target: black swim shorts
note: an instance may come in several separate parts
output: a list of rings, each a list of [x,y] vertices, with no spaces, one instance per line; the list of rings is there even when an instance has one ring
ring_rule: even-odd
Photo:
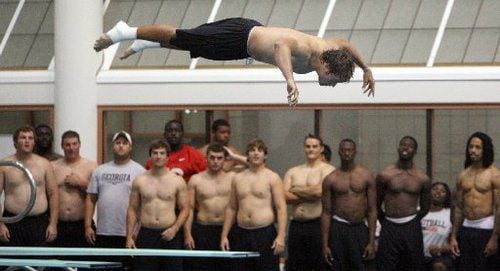
[[[192,29],[177,29],[175,38],[170,41],[170,44],[180,49],[190,51],[191,58],[201,57],[213,60],[229,60],[244,59],[250,57],[247,51],[247,45],[248,37],[252,28],[256,26],[261,26],[262,24],[254,20],[243,18],[231,18],[204,24]]]

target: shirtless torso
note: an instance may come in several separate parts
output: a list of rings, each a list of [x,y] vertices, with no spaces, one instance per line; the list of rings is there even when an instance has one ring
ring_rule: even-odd
[[[258,26],[253,28],[248,41],[250,55],[255,59],[273,65],[278,65],[279,60],[275,58],[276,43],[285,42],[290,46],[291,61],[294,73],[304,74],[311,72],[316,70],[317,65],[319,65],[318,60],[320,54],[329,49],[339,49],[339,45],[334,40],[327,41],[317,37],[309,35],[293,29],[273,27],[260,27]]]
[[[336,168],[328,163],[323,162],[321,154],[323,149],[321,140],[311,137],[306,137],[304,144],[305,154],[307,159],[306,163],[292,168],[285,174],[284,181],[284,187],[287,203],[292,204],[292,209],[291,214],[294,220],[302,221],[306,221],[319,218],[321,216],[322,208],[321,199],[323,179]]]
[[[64,157],[53,162],[55,177],[58,186],[59,198],[59,220],[64,221],[75,221],[84,219],[85,211],[85,204],[86,192],[90,177],[93,171],[97,166],[95,162],[82,158],[81,158],[74,162],[69,162]]]
[[[194,201],[198,203],[199,208],[197,213],[196,222],[207,225],[222,225],[224,221],[224,212],[229,202],[229,197],[231,186],[231,181],[234,173],[219,172],[216,176],[211,174],[205,171],[193,176],[188,184],[188,189],[192,203]]]
[[[375,182],[374,178],[370,172],[362,166],[356,165],[355,168],[350,171],[337,170],[328,176],[325,180],[325,187],[329,187],[331,198],[332,215],[334,214],[350,222],[355,223],[363,222],[367,218],[367,214],[370,204],[375,208]],[[369,204],[370,196],[373,200],[373,203]]]
[[[4,161],[19,161],[31,172],[35,180],[37,186],[36,193],[36,200],[32,210],[28,215],[38,215],[48,211],[49,201],[46,193],[49,188],[54,188],[54,175],[52,167],[49,161],[33,153],[28,159],[17,159],[15,155],[12,155],[4,159]],[[5,200],[4,205],[6,210],[12,213],[17,214],[24,210],[28,202],[30,189],[28,179],[21,170],[11,167],[4,167],[0,169],[2,174],[0,175],[2,179],[0,183],[1,190],[5,191]]]
[[[35,180],[37,186],[36,191],[36,200],[34,206],[27,216],[36,216],[44,213],[50,210],[50,217],[49,224],[46,231],[46,241],[51,242],[56,238],[57,234],[58,206],[58,196],[53,169],[49,161],[33,153],[34,144],[34,133],[30,131],[25,132],[21,131],[16,142],[16,154],[11,155],[4,159],[4,161],[19,161],[31,172]],[[21,170],[13,167],[0,167],[0,193],[5,192],[4,210],[14,214],[18,214],[25,209],[29,199],[30,193],[30,186],[27,178]],[[6,225],[0,222],[0,239],[5,242],[10,242],[10,235]]]
[[[238,210],[236,220],[239,226],[250,229],[264,227],[274,223],[275,219],[273,207],[273,197],[275,197],[275,190],[282,188],[279,176],[275,173],[268,169],[263,169],[259,172],[253,172],[247,170],[234,176],[234,181],[235,195],[238,200]]]
[[[477,270],[498,270],[498,260],[495,264],[495,256],[498,252],[498,237],[500,233],[500,192],[500,171],[493,164],[493,143],[489,136],[480,132],[476,132],[468,139],[466,155],[465,169],[459,173],[456,185],[455,198],[452,219],[453,225],[450,240],[451,252],[458,257],[460,266],[471,271],[475,266]],[[473,242],[474,246],[468,245]]]
[[[463,218],[466,218],[470,220],[477,220],[492,215],[494,211],[495,194],[495,189],[498,189],[500,184],[498,178],[500,172],[496,167],[492,166],[491,167],[478,169],[470,167],[464,170],[459,174],[456,189],[458,195],[460,205],[462,206]]]
[[[129,205],[127,213],[127,236],[126,247],[131,248],[136,248],[133,236],[138,221],[142,227],[150,229],[159,229],[163,230],[161,234],[162,238],[168,241],[172,240],[177,234],[184,223],[189,213],[187,195],[186,185],[183,178],[177,175],[164,166],[167,161],[167,152],[165,148],[158,148],[150,150],[150,158],[153,164],[151,170],[137,177],[133,183],[129,201]],[[176,207],[180,210],[179,215],[176,214]]]
[[[377,177],[378,183],[377,193],[379,194],[380,198],[384,205],[385,215],[389,217],[398,218],[406,217],[417,213],[419,204],[428,204],[428,190],[431,182],[423,170],[419,168],[414,168],[404,169],[400,168],[396,165],[391,165],[379,173]],[[420,202],[423,193],[425,193],[426,200],[427,202]]]
[[[224,152],[209,152],[207,159],[209,169],[192,176],[188,185],[188,192],[190,203],[190,214],[186,222],[184,229],[184,233],[185,239],[184,243],[186,248],[192,249],[196,248],[194,234],[192,230],[193,226],[193,221],[201,225],[222,226],[224,222],[224,214],[227,207],[228,206],[232,180],[234,173],[228,173],[222,170],[224,163]],[[211,238],[208,236],[196,236],[196,238]],[[197,206],[196,218],[194,218],[194,210]],[[214,164],[218,164],[214,171]]]
[[[323,179],[336,168],[331,165],[321,161],[316,165],[312,166],[305,164],[290,169],[285,177],[284,184],[288,203],[292,203],[292,209],[291,214],[295,220],[304,221],[319,218],[321,215],[322,210],[321,197],[321,188]],[[297,200],[292,200],[294,194]],[[290,192],[293,195],[289,196]]]
[[[352,255],[349,256],[349,260],[345,261],[355,266],[367,260],[372,260],[375,256],[376,201],[376,188],[375,179],[371,173],[364,167],[355,164],[354,160],[356,153],[356,146],[354,141],[350,139],[345,139],[340,142],[338,151],[342,166],[327,176],[323,182],[323,192],[322,196],[323,210],[321,222],[322,226],[323,254],[324,259],[329,265],[347,260],[337,249],[344,246],[335,244],[345,242],[345,247],[350,242],[348,237],[344,240],[334,240],[332,244],[332,218],[337,221],[342,220],[342,225],[347,224],[353,225],[350,232],[355,232],[359,239],[357,239],[363,247],[363,251],[357,251],[363,258]],[[355,225],[364,224],[365,220],[368,226],[361,231],[357,231]],[[339,232],[338,229],[333,228],[333,232]]]
[[[249,168],[235,175],[232,183],[230,201],[229,205],[226,209],[223,230],[221,238],[221,246],[223,250],[230,250],[229,243],[227,238],[230,230],[235,221],[239,227],[247,229],[256,229],[265,227],[270,225],[277,221],[277,235],[273,243],[272,249],[275,255],[282,253],[284,250],[286,230],[286,220],[287,216],[286,205],[282,181],[276,173],[266,168],[264,162],[267,156],[266,152],[257,147],[253,147],[247,152],[248,156]]]

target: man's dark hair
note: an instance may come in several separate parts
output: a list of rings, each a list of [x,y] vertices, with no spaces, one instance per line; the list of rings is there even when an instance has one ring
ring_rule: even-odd
[[[443,207],[448,208],[450,208],[452,203],[451,200],[451,191],[448,185],[449,184],[447,184],[443,182],[435,182],[431,185],[431,189],[435,187],[437,185],[441,185],[445,188],[446,194],[445,199],[443,205]]]
[[[323,144],[324,149],[323,150],[322,154],[324,157],[326,161],[331,162],[332,152],[330,146],[327,144]]]
[[[38,125],[35,127],[35,131],[36,133],[39,129],[46,128],[50,130],[51,134],[53,134],[53,130],[52,129],[49,125],[45,124],[42,124],[44,123]]]
[[[169,145],[165,140],[159,139],[160,140],[155,140],[150,143],[149,150],[149,156],[151,156],[152,151],[158,149],[164,148],[166,151],[168,156],[169,152],[170,154],[171,149]]]
[[[69,138],[77,138],[79,143],[80,143],[80,137],[78,133],[75,131],[69,130],[65,132],[64,132],[61,138],[61,143],[64,142],[64,139]]]
[[[400,141],[399,142],[401,145],[401,142],[405,140],[405,139],[409,139],[413,141],[415,148],[415,150],[418,150],[418,145],[417,140],[413,137],[408,135],[403,137],[402,137]]]
[[[20,133],[23,132],[32,132],[35,140],[36,140],[36,135],[35,131],[33,127],[28,125],[24,125],[15,130],[14,135],[13,133],[13,138],[14,144],[17,144],[17,141]]]
[[[315,139],[319,141],[320,142],[320,146],[324,146],[322,138],[320,136],[312,134],[309,133],[309,134],[305,136],[304,141],[304,142],[308,139]]]
[[[224,153],[224,157],[227,157],[228,155],[227,151],[225,149],[222,144],[216,143],[212,143],[207,147],[206,156],[207,154],[207,157],[209,152],[220,153]]]
[[[322,62],[327,64],[329,72],[335,74],[338,78],[340,82],[349,82],[353,75],[355,67],[352,54],[348,50],[344,49],[332,49],[324,51],[320,56],[320,59]]]
[[[184,132],[184,130],[182,122],[178,120],[174,119],[169,121],[165,124],[164,131],[166,131],[168,126],[173,123],[175,123],[179,125],[181,129],[182,132]]]
[[[267,155],[268,151],[268,149],[264,142],[261,139],[257,138],[252,140],[248,143],[245,154],[248,155],[250,151],[254,149],[255,148],[262,151]]]
[[[493,145],[491,137],[484,133],[480,132],[474,132],[469,138],[466,145],[465,157],[464,168],[465,168],[469,167],[472,163],[468,149],[470,143],[473,138],[477,138],[481,140],[482,141],[483,155],[482,160],[482,164],[483,168],[488,168],[494,161],[494,145]]]
[[[225,126],[230,127],[230,125],[228,121],[224,119],[219,119],[215,120],[212,124],[212,126],[211,128],[213,132],[215,132],[220,128],[218,127]]]
[[[340,150],[340,146],[345,142],[349,142],[352,143],[355,149],[357,148],[356,143],[354,142],[355,141],[349,138],[346,138],[342,139],[339,143],[339,148]]]

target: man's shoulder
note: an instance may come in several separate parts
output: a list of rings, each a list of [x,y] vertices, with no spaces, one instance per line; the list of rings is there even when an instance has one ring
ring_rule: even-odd
[[[190,157],[200,157],[204,158],[204,154],[202,154],[199,150],[194,148],[195,147],[189,146],[191,145],[184,144],[180,151],[181,152],[187,153]]]
[[[51,164],[55,167],[60,167],[65,165],[64,160],[63,158],[58,158],[58,159],[50,161]]]
[[[142,182],[151,178],[151,177],[148,170],[136,176],[133,182],[133,185],[136,186],[140,186]]]
[[[396,164],[390,164],[381,170],[378,174],[381,175],[392,175],[397,174],[397,173],[399,169],[398,169]]]
[[[49,160],[41,156],[34,153],[33,153],[29,159],[36,165],[45,167],[47,166],[51,166],[51,164]]]
[[[17,160],[15,158],[15,154],[11,154],[7,156],[2,158],[1,161],[13,161]]]
[[[336,170],[336,167],[331,164],[326,162],[322,162],[320,165],[321,170],[330,173]]]
[[[264,168],[263,171],[263,173],[271,179],[274,180],[278,179],[279,180],[281,179],[279,175],[279,174],[272,170],[268,168]]]
[[[93,165],[97,166],[97,162],[91,160],[83,157],[81,159],[83,165],[88,166],[95,166]]]
[[[298,173],[300,170],[305,168],[305,164],[299,164],[301,165],[294,166],[288,169],[286,173],[288,175],[292,175],[292,176]]]
[[[129,163],[130,166],[133,167],[144,170],[146,169],[140,164],[134,160],[130,160]]]
[[[203,180],[205,178],[207,170],[203,170],[205,171],[202,171],[198,173],[192,175],[189,181],[189,183],[194,183],[200,181],[198,180]]]
[[[363,174],[372,174],[372,172],[365,167],[361,165],[356,165],[356,166],[355,170],[360,173]]]
[[[192,152],[201,153],[198,150],[191,146],[187,144],[183,144],[183,147],[180,149],[183,151]]]

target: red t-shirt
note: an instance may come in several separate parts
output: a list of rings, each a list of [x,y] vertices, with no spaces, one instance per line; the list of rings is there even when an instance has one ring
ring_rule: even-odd
[[[192,147],[184,144],[182,148],[178,151],[169,153],[168,160],[166,167],[171,170],[178,171],[182,172],[182,175],[185,181],[188,182],[191,176],[200,172],[207,168],[207,164],[205,158],[202,154]],[[151,162],[148,158],[145,168],[149,170],[151,167]]]

